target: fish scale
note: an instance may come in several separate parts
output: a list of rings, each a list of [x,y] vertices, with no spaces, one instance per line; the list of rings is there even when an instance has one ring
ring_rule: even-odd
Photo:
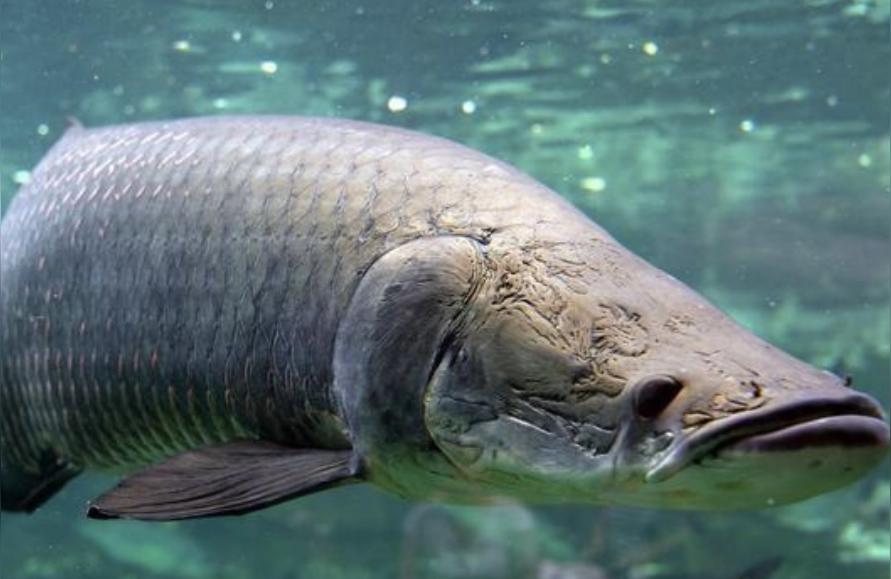
[[[2,305],[5,310],[2,403],[22,411],[2,415],[3,450],[31,468],[47,444],[82,466],[144,464],[185,448],[261,434],[285,442],[304,442],[321,431],[330,437],[342,427],[329,419],[337,413],[328,389],[333,328],[361,272],[385,249],[430,230],[428,208],[440,183],[417,179],[416,163],[430,162],[405,148],[420,139],[434,165],[437,155],[468,154],[455,144],[398,131],[376,132],[359,123],[266,118],[241,118],[160,123],[92,130],[73,127],[34,171],[32,181],[18,193],[3,224]],[[361,231],[360,258],[348,264],[327,257],[355,244]],[[45,338],[26,319],[37,317],[53,324]],[[63,289],[66,299],[40,304],[44,294]],[[80,360],[73,373],[55,356]],[[468,158],[463,162],[479,169],[492,160]],[[483,227],[467,218],[459,227],[471,231]],[[378,236],[377,217],[387,229]],[[405,186],[413,177],[420,186]]]

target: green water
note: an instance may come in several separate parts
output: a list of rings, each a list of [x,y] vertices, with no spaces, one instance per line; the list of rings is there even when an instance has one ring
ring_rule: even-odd
[[[42,154],[63,132],[71,116],[92,125],[203,114],[275,113],[341,116],[395,124],[453,138],[517,165],[572,200],[634,251],[686,281],[764,337],[814,364],[854,376],[856,386],[889,404],[891,168],[889,137],[889,9],[888,0],[498,1],[193,1],[1,0],[0,5],[0,188],[4,207]],[[784,558],[776,578],[889,578],[889,470],[887,461],[870,478],[833,494],[790,507],[750,513],[684,513],[584,507],[472,509],[410,504],[363,486],[337,489],[245,517],[158,525],[87,521],[82,517],[84,502],[113,483],[111,477],[83,476],[32,517],[4,516],[0,522],[0,576],[6,578],[472,578],[543,577],[553,569],[612,579],[733,578],[746,567],[773,556]]]

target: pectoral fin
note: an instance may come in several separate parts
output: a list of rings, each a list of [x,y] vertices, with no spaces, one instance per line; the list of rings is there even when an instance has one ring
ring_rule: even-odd
[[[341,484],[358,481],[358,464],[351,450],[328,450],[293,448],[263,441],[239,441],[188,451],[122,479],[118,485],[92,502],[88,507],[87,516],[98,519],[123,518],[147,520],[172,520],[249,513],[306,494]]]

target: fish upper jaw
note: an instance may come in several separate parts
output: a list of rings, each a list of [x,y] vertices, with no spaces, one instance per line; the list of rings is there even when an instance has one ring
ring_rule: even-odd
[[[874,450],[876,463],[887,453],[889,445],[889,429],[881,408],[869,395],[847,391],[844,396],[816,396],[765,406],[719,419],[707,424],[688,436],[680,436],[645,474],[646,483],[657,483],[666,481],[685,468],[711,455],[730,449],[736,452],[763,453],[778,451],[791,451],[824,446],[837,446]]]

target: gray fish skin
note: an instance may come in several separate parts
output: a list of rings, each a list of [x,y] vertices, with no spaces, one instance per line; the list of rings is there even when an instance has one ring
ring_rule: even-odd
[[[79,466],[107,468],[141,466],[183,449],[240,438],[263,438],[291,445],[349,446],[331,391],[333,346],[338,323],[362,274],[382,254],[413,239],[450,234],[486,242],[494,232],[516,229],[519,235],[536,235],[580,217],[572,207],[513,168],[446,140],[358,122],[305,118],[244,117],[187,120],[85,130],[74,126],[36,168],[31,181],[16,195],[2,224],[0,303],[2,310],[2,453],[27,469],[36,470],[47,446]],[[534,214],[518,209],[534,205]]]

